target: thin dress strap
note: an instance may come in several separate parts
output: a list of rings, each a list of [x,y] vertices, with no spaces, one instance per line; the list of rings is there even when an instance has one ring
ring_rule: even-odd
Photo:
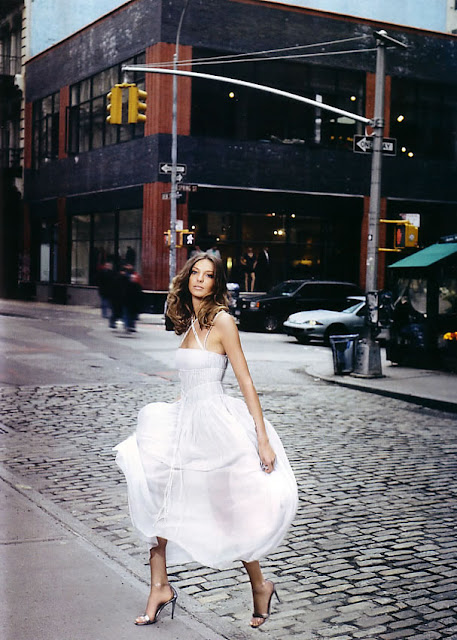
[[[196,319],[192,320],[191,327],[198,345],[203,350],[205,350],[206,340],[208,333],[205,337],[204,346],[201,342],[199,337],[197,333],[194,324],[195,320]]]
[[[206,351],[206,346],[209,335],[216,319],[218,315],[224,311],[222,308],[220,311],[216,313],[210,326],[207,333],[206,333],[203,344],[203,347]]]

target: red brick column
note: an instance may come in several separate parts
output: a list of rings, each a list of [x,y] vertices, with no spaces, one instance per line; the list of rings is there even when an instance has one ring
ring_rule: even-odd
[[[167,290],[169,285],[169,250],[165,243],[164,234],[170,227],[170,200],[162,200],[162,193],[170,191],[171,186],[169,182],[156,182],[144,184],[143,197],[142,240],[142,275],[144,288],[152,290]],[[160,133],[172,133],[172,76],[146,73],[147,105],[147,119],[145,125],[145,135],[154,135]],[[191,78],[178,78],[178,135],[190,135],[191,96]],[[153,63],[173,60],[174,44],[158,43],[146,49],[146,63]],[[177,218],[187,227],[188,217],[188,206],[178,202]],[[178,270],[184,263],[187,255],[186,249],[177,249],[177,266]],[[192,47],[180,47],[180,59],[192,58]],[[171,161],[171,147],[168,156],[157,160],[160,161]],[[178,142],[178,161],[179,159],[179,140]]]

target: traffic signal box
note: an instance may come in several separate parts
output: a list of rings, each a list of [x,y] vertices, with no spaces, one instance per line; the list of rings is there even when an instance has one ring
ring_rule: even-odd
[[[398,252],[406,248],[418,247],[418,227],[406,221],[380,219],[380,223],[391,224],[395,224],[394,235],[394,248],[379,248],[379,252]]]
[[[186,247],[190,247],[194,246],[195,242],[195,232],[188,229],[181,230],[176,230],[176,247],[179,248]],[[170,242],[171,234],[170,230],[164,231],[164,240],[166,246],[170,246]]]
[[[394,248],[401,249],[409,247],[416,247],[418,243],[418,228],[411,224],[408,223],[404,224],[397,224],[395,228],[394,241]]]
[[[142,90],[135,86],[129,86],[128,107],[128,123],[133,124],[147,121],[145,113],[147,106],[146,104],[147,92]]]
[[[106,119],[109,124],[122,124],[122,85],[115,85],[108,94],[107,97],[108,102],[107,107],[108,115]]]
[[[146,121],[146,117],[145,112],[147,108],[146,102],[147,92],[140,89],[133,83],[124,83],[120,84],[116,84],[107,95],[107,107],[108,115],[106,119],[109,124],[122,125],[123,89],[128,87],[128,114],[127,123],[132,124],[140,123]]]

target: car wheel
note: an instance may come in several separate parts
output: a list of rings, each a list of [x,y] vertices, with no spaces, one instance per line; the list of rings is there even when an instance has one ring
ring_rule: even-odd
[[[279,328],[280,322],[276,315],[266,315],[263,324],[264,330],[268,332],[275,332]]]
[[[324,336],[324,342],[327,346],[330,345],[330,337],[333,336],[340,335],[344,335],[348,334],[348,332],[347,328],[343,325],[338,325],[334,324],[336,325],[331,325],[326,331],[326,332]]]

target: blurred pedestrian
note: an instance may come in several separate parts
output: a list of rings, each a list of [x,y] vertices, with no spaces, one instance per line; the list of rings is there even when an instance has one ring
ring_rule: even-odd
[[[268,291],[271,287],[272,273],[270,256],[268,247],[264,246],[257,256],[257,261],[255,269],[256,285],[256,291]]]
[[[244,275],[244,279],[245,291],[249,292],[254,291],[255,282],[256,276],[255,271],[257,263],[257,259],[252,247],[248,247],[246,253],[242,255],[241,260]]]
[[[99,293],[102,318],[107,319],[111,317],[111,300],[113,288],[113,283],[115,276],[113,269],[113,263],[111,259],[109,259],[101,265],[97,274],[98,293]]]
[[[123,279],[121,282],[122,316],[126,332],[136,332],[136,322],[142,309],[142,289],[140,276],[135,270],[132,264],[126,263],[123,269]]]

